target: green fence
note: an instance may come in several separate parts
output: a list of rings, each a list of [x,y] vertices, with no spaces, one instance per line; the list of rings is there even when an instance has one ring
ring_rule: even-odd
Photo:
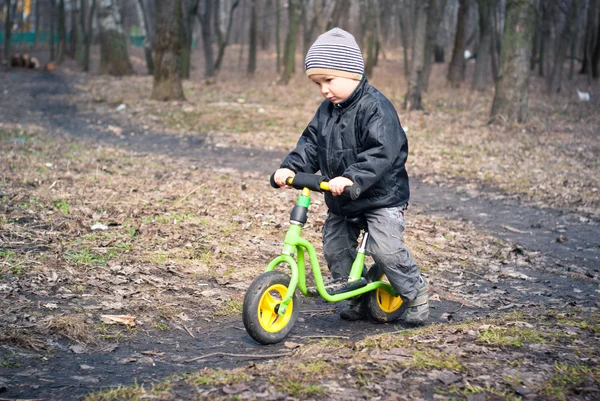
[[[11,44],[20,45],[20,44],[27,45],[33,45],[35,42],[35,33],[31,32],[12,32],[10,40]],[[39,32],[38,39],[38,43],[50,43],[50,32],[43,31]],[[0,32],[0,44],[4,43],[5,36],[4,32]],[[55,33],[54,38],[54,42],[58,44],[58,35],[59,34]],[[70,41],[71,32],[67,32],[67,41]]]

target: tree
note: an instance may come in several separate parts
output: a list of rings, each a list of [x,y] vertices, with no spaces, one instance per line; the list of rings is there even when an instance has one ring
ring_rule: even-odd
[[[554,61],[552,66],[552,70],[548,77],[547,84],[547,90],[549,94],[560,91],[563,67],[567,52],[575,30],[576,22],[578,18],[578,11],[580,8],[581,4],[575,0],[567,0],[566,9],[569,11],[564,11],[559,7],[560,15],[562,22],[562,30],[559,30],[559,36],[557,37],[554,55]]]
[[[297,35],[300,17],[298,7],[298,0],[288,0],[288,10],[289,26],[284,48],[283,60],[284,70],[280,79],[279,83],[286,85],[295,71],[295,58]]]
[[[198,11],[199,0],[183,0],[183,23],[182,27],[183,31],[182,49],[181,56],[181,68],[180,73],[183,79],[190,79],[191,62],[191,58],[193,43],[193,36],[194,24]],[[209,0],[206,4],[210,4]],[[212,42],[208,43],[212,46]]]
[[[493,11],[497,4],[496,5],[497,0],[478,0],[479,24],[480,37],[477,52],[476,64],[472,84],[473,89],[480,91],[484,91],[486,89],[487,77],[489,72],[490,54],[492,42],[492,21]]]
[[[423,87],[423,91],[427,93],[430,74],[431,73],[432,59],[434,54],[439,26],[445,11],[447,0],[431,0],[430,7],[428,12],[427,23],[426,41],[424,67]]]
[[[4,58],[6,62],[6,70],[10,69],[11,65],[10,43],[12,27],[11,17],[11,13],[10,0],[6,0],[4,28],[5,32],[4,37]]]
[[[148,16],[147,8],[143,0],[136,0],[136,9],[138,17],[138,21],[140,25],[141,31],[142,36],[144,37],[143,42],[144,53],[148,72],[148,74],[153,75],[154,71],[154,66],[152,52],[152,47],[153,39],[150,33],[154,31],[150,27]]]
[[[459,86],[465,77],[465,64],[464,53],[467,41],[468,19],[471,0],[459,0],[459,6],[457,26],[453,51],[452,57],[448,72],[448,81],[453,86]]]
[[[128,75],[133,73],[133,69],[129,61],[126,37],[123,28],[118,6],[116,0],[100,0],[100,6],[98,12],[98,19],[100,30],[100,73],[118,76]]]
[[[66,38],[65,9],[64,0],[58,0],[58,38],[57,59],[57,63],[61,64],[64,60],[66,53]]]
[[[80,30],[82,34],[83,44],[83,53],[81,63],[83,70],[87,72],[89,69],[90,51],[92,32],[92,22],[94,17],[96,5],[96,0],[90,0],[87,3],[87,13],[83,3],[87,0],[81,0],[80,24],[81,24]]]
[[[422,90],[425,62],[425,55],[427,35],[427,21],[430,4],[429,0],[417,1],[416,10],[415,27],[412,48],[412,55],[408,83],[408,90],[404,102],[404,108],[408,110],[419,110],[423,109],[422,102]]]
[[[502,120],[524,122],[528,119],[528,98],[529,64],[533,32],[534,0],[507,0],[506,11],[506,17],[499,66],[499,71],[490,119],[491,122]]]
[[[249,48],[248,63],[247,70],[248,74],[254,74],[256,70],[257,46],[258,37],[257,26],[257,13],[256,0],[250,0],[251,6],[251,12],[249,34]]]
[[[183,27],[182,28],[183,9],[182,0],[157,0],[156,4],[157,14],[157,18],[154,49],[155,55],[155,66],[153,86],[151,98],[155,100],[167,101],[172,100],[185,100],[182,85],[180,73],[180,69]]]

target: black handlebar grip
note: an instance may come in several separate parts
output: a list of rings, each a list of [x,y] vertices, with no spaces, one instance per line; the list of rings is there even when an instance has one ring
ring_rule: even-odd
[[[278,189],[281,187],[275,182],[274,177],[275,173],[273,173],[270,177],[270,184],[273,188]]]

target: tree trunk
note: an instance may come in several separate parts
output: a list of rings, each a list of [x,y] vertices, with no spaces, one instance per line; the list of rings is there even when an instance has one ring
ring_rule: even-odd
[[[426,40],[425,57],[423,84],[423,92],[427,92],[431,72],[433,55],[436,44],[436,40],[439,26],[443,17],[447,2],[447,0],[430,0],[430,7],[428,12]]]
[[[248,58],[247,73],[253,75],[256,70],[257,46],[257,19],[256,0],[251,0],[251,11],[249,33],[249,53]]]
[[[144,0],[136,0],[136,9],[141,30],[141,34],[144,36],[143,43],[144,52],[148,73],[149,75],[153,75],[154,71],[154,66],[152,52],[152,39],[150,35],[151,30],[149,26],[147,12],[144,2]]]
[[[266,0],[261,9],[261,16],[262,26],[260,32],[260,42],[261,50],[265,51],[270,48],[272,33],[273,31],[272,26],[273,11],[274,9],[273,4],[273,0]]]
[[[35,5],[35,23],[34,44],[36,49],[39,43],[39,37],[40,17],[40,4],[41,0],[36,0]]]
[[[377,62],[377,51],[376,51],[378,39],[377,30],[377,18],[376,11],[378,8],[376,4],[377,0],[369,0],[365,11],[366,15],[365,31],[367,42],[365,69],[365,74],[368,78],[372,78],[373,70]]]
[[[540,42],[539,47],[538,74],[541,78],[545,75],[546,53],[546,47],[547,41],[550,37],[551,29],[551,11],[550,9],[551,5],[547,1],[542,0],[540,4],[541,4],[541,8],[542,28]]]
[[[87,72],[89,71],[90,49],[92,37],[93,29],[93,23],[96,5],[96,0],[90,0],[87,12],[87,21],[84,11],[84,7],[82,7],[81,18],[82,30],[83,34],[84,50],[82,62],[83,71]],[[82,6],[84,1],[82,0]]]
[[[60,64],[65,61],[64,60],[66,52],[66,38],[65,15],[65,11],[64,0],[58,0],[58,36],[59,42],[58,40],[57,55],[57,63]]]
[[[232,26],[233,18],[233,14],[235,10],[238,6],[241,0],[234,0],[228,12],[228,17],[226,23],[226,27],[224,33],[221,28],[220,17],[219,18],[220,6],[220,2],[217,0],[214,5],[215,13],[214,21],[215,25],[215,30],[217,34],[218,50],[217,58],[214,64],[214,73],[219,72],[223,60],[226,48],[228,44]],[[204,30],[203,33],[204,36]]]
[[[218,10],[213,14],[212,9],[211,0],[204,0],[198,9],[198,16],[201,26],[201,33],[203,45],[203,50],[205,62],[205,78],[209,79],[215,76],[216,74],[212,44],[211,22],[211,18],[219,19]]]
[[[465,63],[464,54],[467,38],[469,9],[471,0],[459,0],[459,6],[457,26],[452,57],[449,67],[448,76],[448,82],[453,86],[458,87],[465,78],[465,72],[464,67]]]
[[[573,32],[573,26],[577,17],[577,5],[575,1],[570,1],[568,14],[564,14],[561,10],[557,11],[560,13],[563,24],[562,29],[559,33],[556,42],[552,70],[548,77],[547,84],[547,93],[551,95],[560,92],[561,88],[562,75],[564,67],[564,63],[571,39],[571,36]],[[560,26],[556,28],[559,30]]]
[[[350,1],[344,0],[336,0],[334,8],[326,25],[326,31],[328,31],[335,27],[339,26],[342,15],[346,12],[346,8],[350,7]]]
[[[594,79],[596,79],[600,77],[600,37],[600,12],[599,12],[596,29],[597,28],[595,44],[594,50],[591,56],[591,74]]]
[[[402,43],[403,50],[404,72],[405,78],[408,80],[410,76],[410,60],[409,53],[412,49],[411,48],[411,39],[408,21],[405,11],[401,6],[397,8],[401,11],[398,15],[399,26]]]
[[[408,80],[408,90],[404,102],[404,108],[407,110],[419,110],[423,109],[422,102],[422,89],[425,60],[425,55],[427,36],[427,19],[429,14],[430,0],[422,0],[417,3],[416,10],[415,26],[412,50],[412,55],[409,79]]]
[[[489,71],[489,59],[492,41],[491,42],[492,34],[491,28],[492,26],[492,21],[491,21],[493,9],[497,6],[497,0],[478,0],[480,39],[477,54],[476,63],[472,86],[474,90],[483,91],[487,88],[487,78]]]
[[[127,40],[124,32],[120,15],[116,0],[100,0],[100,6],[98,12],[98,20],[100,28],[100,73],[118,76],[129,75],[134,73],[128,57]]]
[[[70,0],[72,20],[71,18],[72,36],[71,41],[72,45],[71,50],[71,57],[75,59],[80,65],[83,58],[83,34],[81,30],[81,16],[82,10],[80,0]]]
[[[502,120],[524,122],[528,119],[528,98],[529,62],[534,25],[534,0],[507,0],[505,25],[500,60],[499,72],[491,114],[490,121],[494,122]]]
[[[6,62],[6,70],[9,70],[11,67],[11,51],[10,44],[12,23],[11,20],[11,12],[10,1],[7,2],[5,9],[6,9],[4,25],[4,59]]]
[[[193,36],[194,24],[198,11],[198,4],[199,0],[183,0],[184,9],[182,23],[183,34],[182,37],[182,45],[180,69],[180,74],[183,79],[190,79],[191,63],[191,57],[193,45]],[[206,3],[210,5],[210,0]],[[208,13],[210,16],[210,11]]]
[[[276,4],[276,27],[275,31],[276,51],[276,70],[278,74],[281,69],[281,57],[280,34],[280,0],[275,0]]]
[[[54,36],[56,16],[55,9],[55,0],[50,0],[50,27],[49,38],[50,44],[49,42],[50,61],[54,61],[55,59],[55,45],[54,40],[55,36]]]
[[[157,18],[155,38],[155,68],[153,86],[151,98],[155,100],[167,101],[174,100],[185,100],[182,85],[180,73],[180,55],[182,48],[182,41],[183,29],[182,25],[183,11],[182,0],[157,0]]]
[[[297,35],[299,23],[299,19],[298,0],[288,0],[288,5],[289,27],[285,43],[283,59],[284,66],[284,70],[280,80],[280,84],[287,85],[292,75],[295,71],[295,58]]]

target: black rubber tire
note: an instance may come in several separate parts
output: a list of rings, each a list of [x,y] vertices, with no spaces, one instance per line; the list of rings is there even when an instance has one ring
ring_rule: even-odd
[[[370,317],[377,322],[383,323],[388,322],[392,322],[400,319],[405,312],[406,308],[406,304],[402,300],[400,296],[391,298],[388,293],[380,289],[368,292],[363,297],[364,305]],[[373,265],[369,270],[367,276],[368,283],[385,279],[385,273],[377,265]]]
[[[244,325],[248,333],[253,339],[262,344],[273,344],[279,342],[284,339],[291,330],[296,322],[299,311],[297,300],[295,293],[284,317],[276,316],[276,310],[270,311],[270,306],[266,309],[267,303],[265,300],[269,300],[273,303],[282,300],[289,285],[290,281],[289,275],[279,271],[270,271],[264,273],[257,277],[249,287],[244,298],[242,317]],[[271,313],[268,322],[261,322],[262,313]],[[265,325],[270,326],[272,331],[268,330]],[[261,299],[264,303],[261,306]]]

